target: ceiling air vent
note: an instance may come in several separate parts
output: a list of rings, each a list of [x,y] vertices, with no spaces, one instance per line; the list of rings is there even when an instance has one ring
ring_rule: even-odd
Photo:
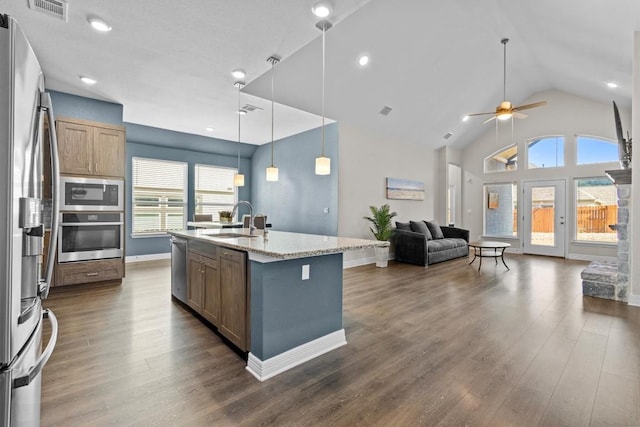
[[[262,108],[249,104],[244,105],[241,109],[246,111],[248,112],[259,111],[263,110]]]
[[[68,2],[61,0],[28,0],[29,7],[34,10],[37,10],[60,19],[66,22],[68,21]]]
[[[453,133],[449,132],[447,132],[443,137],[445,139],[449,139],[452,135],[453,137]]]
[[[388,106],[384,106],[380,111],[380,115],[381,114],[385,116],[389,115],[392,110],[392,108]]]

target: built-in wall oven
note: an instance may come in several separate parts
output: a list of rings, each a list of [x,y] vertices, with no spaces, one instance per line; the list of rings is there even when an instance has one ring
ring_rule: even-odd
[[[79,213],[62,213],[58,238],[58,262],[66,262],[115,258],[123,258],[124,227],[123,212],[109,212]]]
[[[60,211],[124,211],[124,180],[61,176],[60,179]]]

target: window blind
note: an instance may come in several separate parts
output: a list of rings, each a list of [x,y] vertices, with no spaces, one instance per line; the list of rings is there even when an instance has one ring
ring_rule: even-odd
[[[234,176],[237,169],[197,164],[195,166],[195,212],[199,214],[213,214],[213,221],[219,221],[219,212],[226,210],[230,211],[237,200],[237,193],[234,184]]]

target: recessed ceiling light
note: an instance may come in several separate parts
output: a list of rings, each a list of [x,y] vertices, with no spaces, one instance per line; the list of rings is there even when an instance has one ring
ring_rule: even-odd
[[[233,69],[231,73],[234,78],[238,79],[242,79],[246,77],[246,74],[244,70],[242,69]]]
[[[215,130],[214,129],[213,127],[207,127],[206,130],[207,131],[211,132]]]
[[[316,4],[312,7],[312,11],[314,15],[320,18],[324,18],[328,17],[331,13],[332,9],[330,4],[327,2],[320,2]]]
[[[93,28],[97,31],[102,32],[108,32],[112,30],[112,27],[104,20],[100,18],[96,17],[90,17],[89,16],[88,21]]]
[[[608,82],[607,85],[608,87],[613,89],[618,87],[618,84],[614,82]]]
[[[462,120],[463,122],[467,122],[470,118],[470,116],[468,115],[464,115],[466,116],[463,116]]]
[[[237,111],[237,114],[242,115],[246,115],[247,113],[247,111],[243,109],[241,109]]]
[[[80,76],[80,80],[84,83],[88,85],[93,85],[97,83],[97,80],[93,79],[89,77],[84,76]]]
[[[362,55],[359,59],[358,61],[360,66],[364,66],[368,64],[369,60],[369,57],[366,55]]]

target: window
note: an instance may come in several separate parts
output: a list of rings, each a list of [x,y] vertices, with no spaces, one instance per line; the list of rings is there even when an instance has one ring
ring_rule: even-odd
[[[132,161],[132,187],[133,235],[151,234],[172,230],[178,230],[186,228],[187,197],[187,163],[134,157]]]
[[[234,185],[234,176],[237,171],[236,169],[197,164],[195,167],[195,213],[200,214],[213,214],[213,221],[219,221],[219,212],[225,210],[231,210],[237,200],[236,188]]]
[[[576,138],[577,148],[577,164],[579,165],[610,162],[617,162],[619,159],[617,142],[602,138],[578,135]]]
[[[484,207],[484,235],[493,237],[512,238],[517,237],[517,220],[518,216],[517,209],[517,187],[516,183],[506,183],[502,184],[484,184],[484,191],[485,198]]]
[[[484,172],[489,173],[505,171],[512,171],[517,170],[517,143],[504,148],[488,157],[484,161]]]
[[[548,137],[535,138],[527,141],[527,151],[528,169],[540,168],[559,167],[564,166],[564,137],[560,136],[546,136]]]
[[[604,177],[596,178],[584,178],[576,179],[576,240],[582,242],[617,243],[617,235],[616,231],[612,230],[609,226],[617,223],[617,193],[616,188],[608,178]]]

